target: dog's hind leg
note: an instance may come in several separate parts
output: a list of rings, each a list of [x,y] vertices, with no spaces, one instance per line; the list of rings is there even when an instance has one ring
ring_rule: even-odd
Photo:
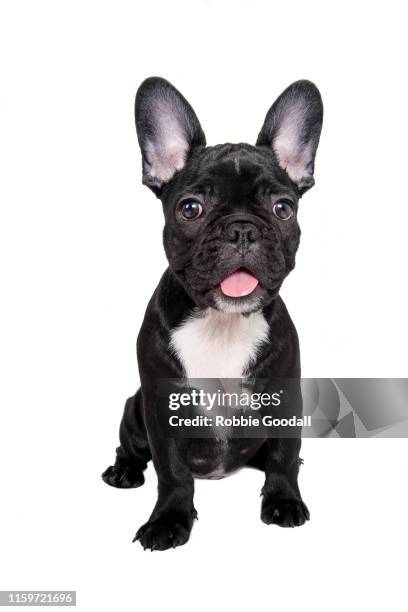
[[[119,433],[120,445],[116,450],[116,460],[114,465],[107,468],[102,475],[104,482],[112,486],[120,488],[133,488],[141,486],[144,482],[143,472],[146,468],[151,456],[143,415],[143,399],[141,389],[139,389],[136,394],[126,401]]]

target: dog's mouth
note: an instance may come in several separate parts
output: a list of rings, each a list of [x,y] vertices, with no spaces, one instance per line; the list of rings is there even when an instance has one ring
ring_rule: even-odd
[[[220,284],[220,288],[223,295],[232,298],[238,298],[248,296],[254,292],[259,283],[258,278],[245,268],[240,268],[222,280]]]

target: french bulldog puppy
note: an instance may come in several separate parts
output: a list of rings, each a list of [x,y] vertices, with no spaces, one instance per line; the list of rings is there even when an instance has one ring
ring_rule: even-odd
[[[143,181],[162,202],[165,221],[163,239],[165,251],[169,264],[149,302],[137,342],[137,350],[141,387],[125,404],[115,464],[102,473],[103,480],[110,485],[122,488],[138,487],[144,483],[143,472],[152,458],[158,478],[158,499],[149,520],[139,529],[135,537],[145,549],[163,550],[186,543],[197,515],[193,502],[195,477],[219,477],[247,464],[265,471],[265,481],[262,491],[261,520],[284,527],[300,526],[310,517],[300,493],[298,483],[300,438],[202,439],[177,439],[163,436],[159,426],[157,388],[158,379],[235,378],[248,377],[252,379],[278,377],[295,379],[300,377],[300,359],[297,333],[279,293],[283,280],[294,267],[300,236],[297,214],[299,200],[314,183],[314,162],[322,125],[323,111],[321,96],[315,85],[305,80],[293,83],[278,98],[268,112],[255,146],[248,144],[227,144],[207,146],[203,130],[193,109],[183,96],[165,79],[154,77],[144,81],[137,92],[135,110],[137,133],[142,155]]]

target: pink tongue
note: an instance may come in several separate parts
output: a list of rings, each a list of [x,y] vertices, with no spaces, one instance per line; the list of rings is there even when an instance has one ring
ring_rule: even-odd
[[[242,297],[248,295],[254,291],[258,284],[258,279],[247,271],[242,269],[235,272],[226,278],[221,283],[221,290],[224,295],[231,297]]]

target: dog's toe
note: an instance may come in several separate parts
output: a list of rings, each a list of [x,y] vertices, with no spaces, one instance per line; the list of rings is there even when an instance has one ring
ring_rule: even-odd
[[[135,536],[134,541],[139,540],[144,549],[156,550],[161,551],[180,546],[186,543],[189,539],[190,531],[180,524],[169,525],[160,521],[153,521],[147,523],[140,528]]]
[[[310,519],[310,515],[306,506],[302,500],[294,499],[279,499],[271,496],[264,499],[262,504],[261,517],[262,521],[268,524],[276,524],[282,527],[294,527],[303,525],[306,521]]]
[[[149,521],[141,527],[139,529],[133,541],[138,540],[144,549],[156,550],[161,551],[183,545],[189,540],[193,521],[196,516],[195,509],[190,516],[180,517],[178,519],[174,517],[164,517],[154,520]]]
[[[120,465],[115,465],[107,468],[102,475],[102,478],[104,482],[111,486],[119,488],[135,488],[144,484],[144,477],[142,472],[138,471],[130,466]]]

